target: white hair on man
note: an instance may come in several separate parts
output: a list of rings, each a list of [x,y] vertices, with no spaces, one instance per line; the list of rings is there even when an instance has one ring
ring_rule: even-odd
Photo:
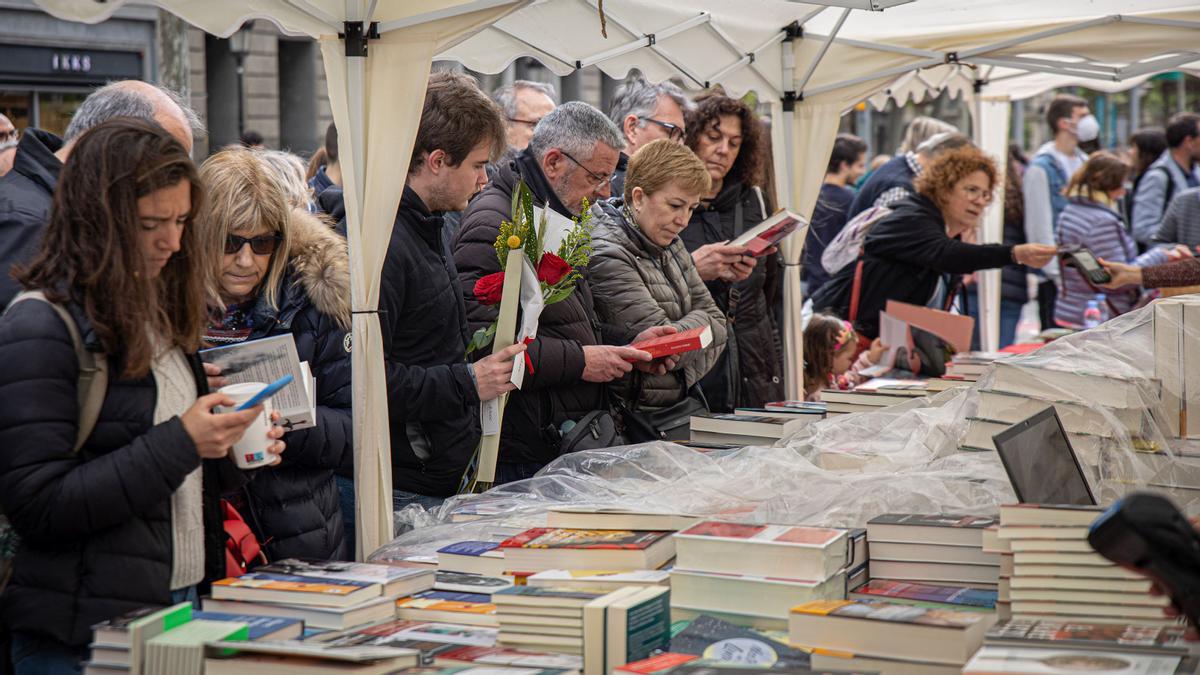
[[[653,114],[661,97],[667,97],[674,101],[685,114],[694,106],[679,87],[670,81],[651,83],[642,76],[633,76],[620,85],[615,92],[609,118],[620,127],[630,114],[638,118],[638,127],[645,127],[646,118]]]
[[[63,137],[63,141],[71,141],[84,132],[114,117],[131,117],[154,121],[158,112],[155,103],[148,95],[151,87],[178,107],[194,138],[202,136],[205,132],[204,124],[197,114],[179,94],[167,88],[149,83],[136,83],[129,81],[120,81],[110,83],[97,89],[86,98],[72,117]]]
[[[578,160],[584,161],[591,160],[597,141],[618,150],[623,150],[626,144],[621,132],[611,120],[590,104],[573,100],[558,107],[543,118],[535,128],[529,147],[535,157],[540,161],[548,150],[557,148],[570,154]]]
[[[538,91],[557,102],[557,94],[555,86],[545,83],[527,80],[516,80],[512,84],[503,86],[495,90],[492,95],[493,99],[501,108],[508,119],[514,117],[518,114],[517,103],[517,95],[521,89]]]

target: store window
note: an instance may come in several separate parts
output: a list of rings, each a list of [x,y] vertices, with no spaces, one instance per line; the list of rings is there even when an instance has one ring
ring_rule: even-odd
[[[86,97],[86,93],[70,93],[48,92],[41,91],[38,95],[39,128],[62,137],[73,115]]]
[[[33,125],[32,115],[33,101],[32,92],[7,90],[0,89],[0,114],[6,115],[18,130],[23,130]]]

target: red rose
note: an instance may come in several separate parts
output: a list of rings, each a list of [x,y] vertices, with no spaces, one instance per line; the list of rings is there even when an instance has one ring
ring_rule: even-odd
[[[477,280],[474,289],[474,293],[478,302],[484,305],[492,305],[501,302],[502,290],[504,282],[504,272],[498,272],[484,276]]]
[[[556,284],[571,271],[571,267],[565,260],[553,253],[545,253],[540,260],[537,271],[538,280],[552,286]]]

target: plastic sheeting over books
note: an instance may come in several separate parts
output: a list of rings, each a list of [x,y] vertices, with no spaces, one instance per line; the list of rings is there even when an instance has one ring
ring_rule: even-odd
[[[377,560],[433,555],[438,548],[456,541],[496,539],[529,527],[544,526],[548,508],[566,504],[683,513],[736,521],[859,527],[877,515],[890,512],[989,514],[1015,499],[994,449],[967,443],[970,439],[991,440],[977,429],[1002,428],[1053,404],[1102,504],[1136,488],[1165,491],[1190,514],[1200,513],[1200,441],[1176,438],[1167,412],[1178,420],[1180,403],[1200,394],[1187,388],[1187,372],[1200,381],[1200,362],[1187,363],[1189,343],[1200,353],[1200,301],[1182,324],[1157,304],[1117,318],[1096,329],[1063,338],[1032,353],[1002,361],[976,384],[873,412],[844,415],[807,426],[774,447],[752,447],[707,453],[659,442],[562,455],[534,478],[498,487],[483,494],[457,496],[431,512],[412,505],[397,514],[397,525],[410,530],[371,556]],[[1165,395],[1164,381],[1177,390]]]

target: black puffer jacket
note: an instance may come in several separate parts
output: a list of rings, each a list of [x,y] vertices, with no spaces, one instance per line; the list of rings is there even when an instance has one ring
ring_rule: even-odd
[[[414,190],[405,187],[384,263],[381,280],[380,317],[387,375],[394,489],[443,498],[454,495],[479,440],[478,394],[464,355],[469,336],[458,273],[443,244],[443,218],[430,212]],[[415,449],[409,437],[419,438]]]
[[[109,360],[109,386],[95,429],[77,456],[71,453],[77,430],[77,359],[66,327],[51,307],[35,300],[15,305],[0,321],[0,398],[7,403],[0,408],[0,504],[22,540],[14,564],[13,577],[0,599],[0,615],[8,629],[40,633],[69,645],[87,645],[95,623],[144,606],[169,604],[172,557],[171,496],[202,460],[178,416],[158,425],[152,425],[157,389],[152,375],[137,379],[119,379],[120,364]],[[205,553],[206,580],[224,577],[224,539],[218,498],[222,490],[235,489],[246,479],[230,460],[203,460]],[[79,306],[70,306],[88,348],[99,352],[99,341]],[[194,357],[191,362],[199,395],[208,388]]]
[[[925,307],[937,290],[939,279],[946,278],[948,288],[953,280],[950,275],[963,275],[983,269],[1002,267],[1011,262],[1013,246],[1000,244],[970,244],[949,236],[941,213],[933,201],[923,195],[914,194],[892,205],[893,210],[871,227],[865,239],[861,288],[855,328],[871,340],[879,335],[879,314],[889,299]],[[813,297],[813,309],[831,311],[841,317],[849,318],[854,275],[857,267],[857,263],[847,265]]]
[[[588,412],[606,407],[604,385],[581,380],[585,364],[583,346],[603,344],[590,286],[582,279],[577,282],[576,290],[566,299],[546,307],[539,320],[538,335],[527,351],[534,370],[526,373],[522,389],[511,393],[505,412],[499,461],[515,463],[547,463],[559,455],[557,443],[543,433],[547,426],[559,427],[567,419],[576,420]],[[476,281],[483,276],[501,271],[494,246],[501,221],[510,219],[512,195],[520,178],[524,177],[538,205],[544,205],[569,218],[571,213],[557,198],[531,154],[526,152],[499,169],[490,185],[474,198],[463,214],[462,222],[452,244],[462,283],[471,331],[487,326],[497,318],[498,306],[484,306],[475,300],[473,290]]]
[[[700,384],[712,412],[729,412],[735,407],[759,407],[768,402],[783,398],[781,345],[774,319],[776,313],[774,307],[781,299],[781,277],[778,273],[778,254],[759,259],[751,275],[744,281],[733,283],[717,280],[705,283],[718,306],[729,318],[729,340],[725,351]],[[726,185],[711,202],[703,202],[694,212],[688,226],[679,234],[688,251],[692,252],[704,245],[728,241],[761,222],[764,218],[759,200],[753,189],[740,183]],[[739,203],[742,216],[740,231],[736,224]],[[733,316],[729,316],[731,300],[737,296]]]
[[[20,289],[10,274],[12,266],[30,261],[37,247],[49,213],[62,164],[53,153],[61,149],[63,141],[55,135],[38,129],[28,129],[23,134],[16,153],[11,171],[0,179],[0,307],[6,306]]]
[[[279,466],[258,471],[245,489],[253,517],[251,521],[271,560],[292,557],[323,559],[346,559],[348,552],[334,475],[336,469],[353,465],[351,397],[350,318],[349,263],[346,241],[317,218],[303,211],[292,211],[289,264],[279,290],[279,309],[272,309],[263,296],[253,311],[251,340],[290,332],[294,336],[299,360],[308,362],[317,384],[317,426],[285,434],[287,449]]]

